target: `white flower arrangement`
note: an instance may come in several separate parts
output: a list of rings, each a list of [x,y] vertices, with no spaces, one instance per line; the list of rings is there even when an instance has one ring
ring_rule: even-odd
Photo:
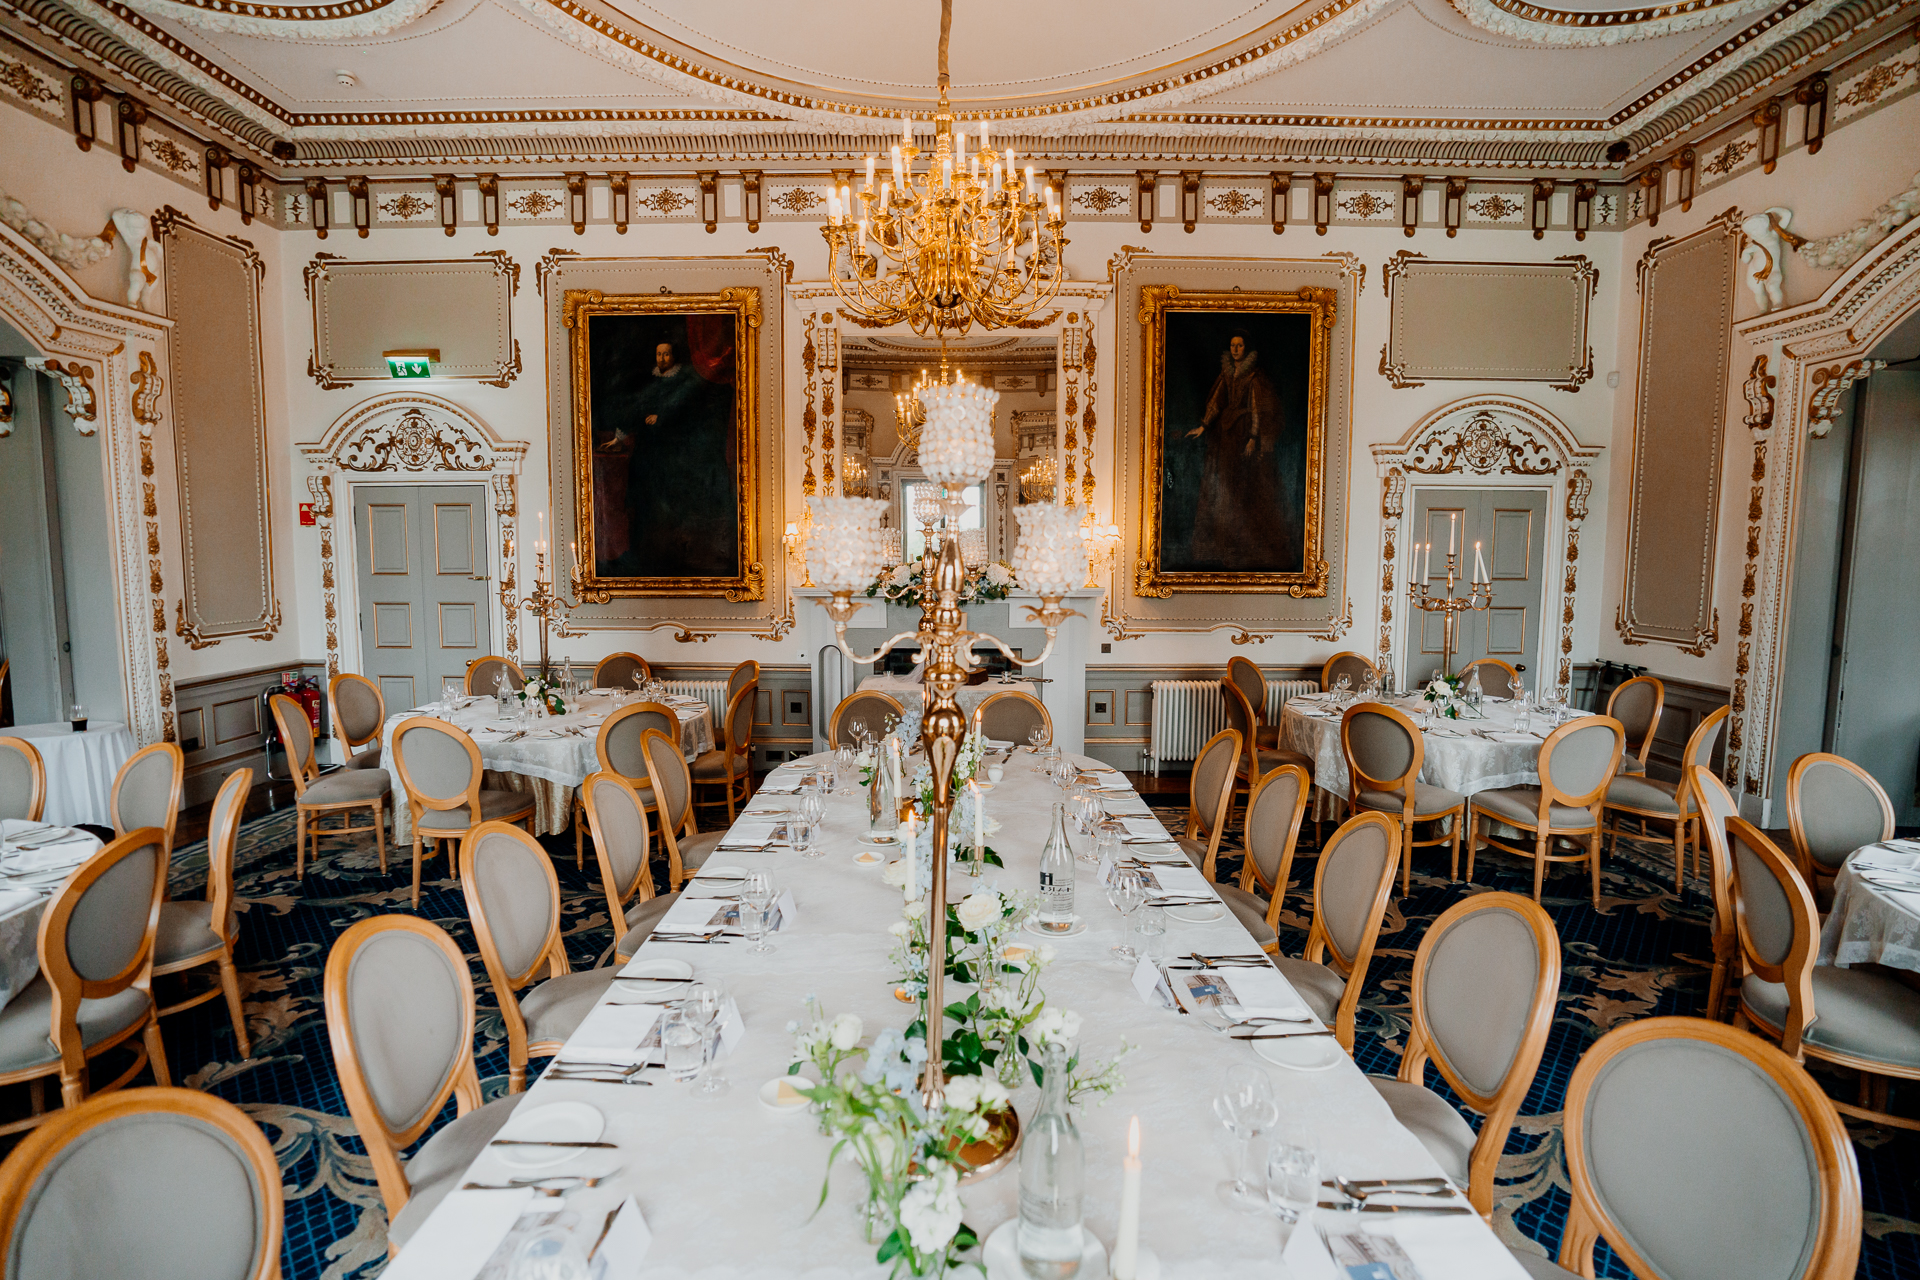
[[[526,679],[517,695],[522,702],[534,706],[545,706],[552,715],[566,715],[566,707],[561,695],[560,686],[555,682],[534,676]]]

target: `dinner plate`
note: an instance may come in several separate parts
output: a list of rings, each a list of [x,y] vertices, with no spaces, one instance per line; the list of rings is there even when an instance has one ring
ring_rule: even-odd
[[[1221,920],[1225,915],[1227,910],[1220,904],[1206,904],[1204,905],[1171,905],[1164,908],[1167,915],[1176,920],[1192,923],[1206,923]]]
[[[1346,1056],[1337,1039],[1330,1036],[1294,1035],[1249,1040],[1256,1054],[1268,1062],[1298,1071],[1311,1072],[1330,1069]]]
[[[516,1109],[496,1138],[542,1141],[589,1142],[600,1140],[605,1128],[605,1119],[599,1110],[583,1102],[565,1101],[537,1107]],[[576,1157],[584,1148],[494,1145],[489,1149],[504,1163],[519,1168],[536,1169],[554,1166]]]
[[[663,958],[649,958],[633,960],[619,972],[622,977],[643,978],[687,979],[693,977],[694,971],[692,966],[683,960]]]
[[[749,873],[747,868],[729,865],[704,866],[683,887],[683,896],[694,897],[717,897],[738,895],[744,881],[722,877],[746,877]]]

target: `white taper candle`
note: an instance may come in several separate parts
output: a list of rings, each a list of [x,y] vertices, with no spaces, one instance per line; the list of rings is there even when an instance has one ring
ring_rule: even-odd
[[[1139,1211],[1141,1162],[1139,1157],[1140,1137],[1139,1120],[1136,1115],[1129,1123],[1128,1153],[1123,1163],[1123,1185],[1118,1227],[1110,1272],[1113,1280],[1135,1280],[1138,1262]]]

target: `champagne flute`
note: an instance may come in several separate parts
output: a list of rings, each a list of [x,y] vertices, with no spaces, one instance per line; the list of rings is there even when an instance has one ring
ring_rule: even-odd
[[[1260,1069],[1247,1065],[1237,1065],[1230,1070],[1213,1104],[1216,1115],[1238,1142],[1233,1180],[1219,1186],[1220,1194],[1229,1206],[1242,1212],[1259,1213],[1269,1211],[1263,1173],[1253,1163],[1254,1141],[1278,1120],[1279,1111],[1270,1080]]]

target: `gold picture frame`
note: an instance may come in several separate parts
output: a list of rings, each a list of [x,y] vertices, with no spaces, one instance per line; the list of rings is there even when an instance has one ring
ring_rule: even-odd
[[[765,600],[765,570],[759,548],[760,478],[756,464],[761,436],[758,403],[758,345],[762,321],[760,289],[742,286],[711,293],[663,293],[644,295],[610,295],[598,290],[566,290],[561,321],[569,333],[571,356],[571,439],[576,487],[573,593],[582,603],[606,604],[615,598],[718,597],[734,603]],[[606,453],[606,442],[596,442],[591,329],[597,318],[651,317],[665,319],[718,315],[731,318],[732,344],[728,371],[733,380],[731,442],[733,476],[735,551],[730,571],[706,574],[609,572],[618,562],[601,555],[607,528],[596,516],[596,458]],[[716,526],[724,540],[725,523]],[[636,438],[631,449],[646,444]]]
[[[1141,286],[1138,317],[1143,343],[1142,427],[1144,439],[1141,497],[1134,590],[1140,597],[1167,598],[1176,593],[1221,594],[1285,594],[1295,598],[1326,597],[1331,573],[1324,546],[1326,435],[1326,422],[1333,328],[1337,319],[1337,291],[1312,285],[1288,292],[1191,291],[1167,284]],[[1166,535],[1172,501],[1167,495],[1168,443],[1166,433],[1170,317],[1186,313],[1212,313],[1220,315],[1304,315],[1308,321],[1304,375],[1306,427],[1303,440],[1291,446],[1302,451],[1298,568],[1275,571],[1180,568],[1168,562]]]

